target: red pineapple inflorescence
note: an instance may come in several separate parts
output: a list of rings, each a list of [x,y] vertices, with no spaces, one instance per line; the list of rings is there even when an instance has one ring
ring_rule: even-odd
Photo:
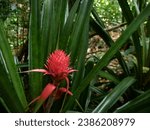
[[[60,98],[60,97],[62,93],[66,93],[70,95],[72,95],[72,94],[69,90],[69,81],[68,77],[69,73],[76,71],[78,71],[69,67],[70,63],[70,56],[66,54],[63,50],[57,50],[50,54],[45,65],[46,69],[35,69],[27,71],[25,72],[40,72],[46,74],[44,75],[49,75],[51,76],[53,81],[52,83],[48,83],[43,90],[41,94],[41,95],[34,99],[33,100],[30,104],[36,101],[43,100],[41,101],[45,101],[50,95],[53,95],[53,93],[59,85],[62,80],[66,80],[67,86],[65,87],[58,88],[55,96],[57,97],[55,98]]]

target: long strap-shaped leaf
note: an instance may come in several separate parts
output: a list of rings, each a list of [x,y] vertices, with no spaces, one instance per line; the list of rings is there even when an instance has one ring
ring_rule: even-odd
[[[79,48],[80,44],[83,44],[79,42],[82,42],[79,40],[83,32],[85,22],[84,24],[84,20],[88,20],[90,14],[91,8],[92,10],[93,0],[83,0],[80,4],[78,15],[76,17],[76,21],[74,25],[74,27],[72,33],[70,37],[70,42],[69,40],[70,45],[71,59],[72,64],[74,64],[79,53]]]
[[[71,34],[73,28],[74,22],[75,17],[80,3],[80,0],[76,0],[69,13],[69,16],[65,16],[67,17],[65,24],[63,28],[62,33],[60,36],[60,43],[59,48],[60,48],[67,51],[68,47],[68,40]]]
[[[118,108],[117,109],[115,112],[150,112],[150,90],[147,91],[134,99],[128,102],[122,106]]]
[[[25,110],[25,106],[22,105],[20,99],[18,98],[17,91],[19,90],[16,91],[14,86],[13,85],[11,81],[12,78],[10,77],[9,72],[7,69],[7,67],[6,69],[4,64],[6,64],[1,62],[3,61],[0,61],[0,67],[1,65],[0,70],[0,103],[2,103],[2,104],[8,113],[9,112],[24,112]]]
[[[14,59],[12,55],[11,50],[5,35],[3,27],[3,23],[1,21],[0,24],[0,50],[2,53],[3,58],[5,62],[8,73],[8,77],[5,74],[4,77],[5,77],[6,76],[6,78],[10,80],[10,81],[7,82],[12,82],[13,86],[12,86],[16,93],[18,98],[19,98],[19,102],[20,101],[22,106],[19,107],[25,108],[27,105],[27,103],[23,88],[23,86],[19,77],[19,74],[17,73],[17,69],[14,63]],[[8,91],[12,91],[10,90],[9,90],[9,86],[2,86],[0,87],[5,87],[5,89],[7,89]],[[3,77],[2,77],[1,80],[4,80],[2,79]]]
[[[142,77],[141,72],[142,74],[142,63],[143,65],[142,61],[142,57],[143,59],[142,54],[142,47],[140,43],[140,39],[139,39],[140,37],[138,33],[138,29],[137,31],[135,31],[132,35],[134,45],[136,54],[137,61],[138,63],[137,67],[138,67],[137,71],[136,75],[137,74],[138,81],[139,83],[137,84],[141,85],[142,81],[141,83],[142,78],[141,75]],[[127,0],[118,0],[119,3],[123,13],[123,15],[125,18],[128,24],[129,24],[133,21],[134,17],[131,10],[130,9],[129,5],[128,4]]]
[[[41,63],[41,55],[40,51],[41,47],[40,36],[40,10],[41,6],[40,5],[40,1],[38,0],[31,0],[31,7],[30,20],[29,37],[29,63],[30,69],[40,68],[44,66]],[[30,73],[30,91],[32,95],[31,94],[32,98],[33,98],[37,97],[40,93],[42,89],[42,75],[40,74],[34,73]]]
[[[100,103],[93,111],[93,113],[106,112],[117,102],[122,94],[135,82],[135,79],[132,77],[128,77],[124,79],[111,91]]]

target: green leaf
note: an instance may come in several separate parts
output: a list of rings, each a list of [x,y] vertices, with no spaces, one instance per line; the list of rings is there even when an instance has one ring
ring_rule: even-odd
[[[142,70],[142,65],[143,65],[142,61],[143,63],[142,58],[142,47],[140,41],[140,36],[138,32],[139,31],[135,31],[132,35],[132,37],[135,49],[137,61],[138,62],[138,66],[137,64],[138,69],[136,75],[137,73],[138,83],[140,87],[142,82],[141,83],[142,76],[141,78],[142,74],[141,76]],[[127,0],[123,0],[122,2],[122,0],[118,0],[119,3],[123,13],[123,15],[125,18],[128,24],[130,24],[134,19],[132,12],[130,9],[129,5],[128,4]]]
[[[69,42],[70,46],[68,47],[70,47],[71,57],[71,63],[74,64],[76,60],[77,56],[79,53],[79,49],[78,49],[80,44],[82,44],[80,40],[80,38],[83,32],[85,22],[83,22],[89,19],[89,16],[92,8],[93,2],[93,0],[83,0],[80,4],[79,10],[77,15],[76,18],[76,19],[72,33],[70,37],[70,41]]]
[[[41,47],[40,36],[40,25],[41,21],[40,10],[41,7],[40,2],[39,0],[31,0],[31,9],[30,18],[29,35],[29,69],[31,69],[40,68],[44,66],[44,65],[41,64],[41,53],[40,49],[43,47]],[[36,73],[30,73],[30,79],[29,77],[30,85],[30,89],[31,95],[29,95],[33,98],[37,97],[40,93],[42,89],[42,74]]]
[[[41,47],[38,48],[42,51],[40,53],[41,59],[41,63],[44,64],[46,60],[47,56],[48,58],[49,53],[51,53],[55,50],[59,48],[60,48],[61,44],[62,44],[61,39],[64,36],[66,36],[67,31],[63,31],[64,26],[65,22],[67,6],[67,0],[45,0],[42,7],[41,27]],[[65,48],[64,49],[65,51]]]
[[[0,102],[4,107],[6,110],[6,111],[10,113],[12,111],[10,110],[9,109],[3,99],[0,97]]]
[[[93,111],[93,113],[106,112],[117,102],[122,94],[135,82],[135,79],[132,77],[128,77],[124,79],[106,96],[105,97],[100,103]]]
[[[76,15],[80,2],[80,0],[76,0],[68,15],[67,17],[66,15],[66,21],[61,34],[60,37],[60,43],[59,48],[64,49],[62,50],[67,50],[69,45],[68,41],[69,43],[69,38],[71,34],[73,28],[74,22],[74,18],[75,20]]]
[[[22,105],[20,100],[19,99],[14,86],[13,85],[10,79],[10,77],[6,71],[7,70],[3,67],[3,63],[2,65],[0,61],[0,73],[1,71],[0,76],[0,100],[2,104],[5,108],[7,111],[8,112],[25,112],[25,107],[28,105],[24,106]]]
[[[15,108],[11,111],[15,112],[17,112],[17,109],[20,113],[21,111],[23,112],[27,106],[27,103],[21,80],[17,71],[17,68],[14,62],[14,58],[13,58],[11,50],[7,40],[4,31],[3,24],[4,23],[0,22],[0,56],[0,71],[1,69],[0,78],[0,88],[2,91],[0,92],[4,94],[1,95],[4,96],[3,100],[6,101],[6,100],[8,101],[7,104],[11,103],[10,104],[12,105],[13,102],[11,102],[13,99],[14,103],[16,99],[16,103],[18,103],[17,107],[16,105],[16,110]],[[10,107],[9,109],[11,110],[11,106],[8,107]]]
[[[100,18],[94,7],[93,6],[91,13],[92,11],[92,14],[96,20],[99,24],[101,26],[104,28],[105,28],[105,26],[103,22]]]
[[[119,83],[119,79],[114,76],[111,74],[107,72],[103,71],[99,71],[99,73],[98,73],[100,76],[105,78],[109,80],[114,82],[115,84]]]
[[[62,34],[64,33],[63,30],[63,26],[64,28],[67,6],[67,0],[45,0],[43,6],[42,11],[42,15],[41,22],[42,20],[41,27],[41,39],[42,45],[43,45],[41,49],[42,49],[41,53],[45,52],[43,59],[47,59],[46,58],[48,55],[50,53],[57,49],[58,49],[61,44],[61,43],[60,39]]]
[[[130,113],[137,112],[150,112],[150,90],[147,91],[134,99],[128,102],[122,106],[116,109],[118,110],[114,111],[115,112],[119,113],[124,112],[122,113],[127,112],[132,112]]]
[[[82,81],[83,77],[84,79],[85,65],[85,61],[88,45],[88,40],[89,26],[89,22],[88,24],[89,19],[87,19],[84,24],[84,27],[82,31],[82,34],[79,40],[80,40],[81,44],[80,43],[80,48],[78,48],[78,53],[79,55],[77,56],[77,60],[75,64],[75,69],[79,70],[78,71],[74,73],[73,81],[72,85],[73,89],[71,90],[77,89],[79,85],[80,82],[78,81]]]

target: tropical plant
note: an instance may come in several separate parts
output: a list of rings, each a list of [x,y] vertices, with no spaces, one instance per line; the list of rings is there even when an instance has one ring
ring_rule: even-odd
[[[133,12],[130,8],[130,6],[126,0],[124,1],[118,0],[120,6],[122,10],[123,16],[127,20],[127,25],[119,38],[114,42],[107,31],[106,31],[103,20],[98,15],[93,6],[94,0],[72,0],[71,5],[69,0],[48,0],[40,1],[30,0],[30,12],[29,41],[28,45],[29,51],[27,69],[23,72],[21,66],[15,65],[11,50],[5,33],[2,20],[0,26],[0,66],[1,64],[0,73],[0,99],[1,103],[7,112],[44,112],[46,107],[46,112],[67,112],[71,111],[82,112],[145,112],[149,111],[149,103],[150,99],[148,86],[149,80],[144,81],[143,76],[149,76],[150,71],[149,68],[149,64],[144,61],[148,61],[143,59],[143,57],[146,59],[150,56],[148,47],[144,47],[144,43],[141,44],[140,37],[139,33],[141,32],[144,36],[143,27],[146,23],[148,27],[149,20],[147,19],[150,15],[150,5],[147,1],[135,18]],[[100,58],[95,56],[87,58],[87,53],[89,37],[89,28],[92,28],[104,41],[109,46],[109,50]],[[126,41],[131,38],[135,50],[133,56],[138,61],[136,62],[132,61],[133,65],[130,69],[124,58],[126,54],[122,54],[120,50],[127,43]],[[108,68],[107,66],[113,59],[117,59],[123,70],[122,76],[120,77]],[[98,77],[103,77],[112,81],[107,86],[108,89],[102,88],[99,84]],[[59,73],[55,73],[66,68],[66,59],[62,64],[63,54],[65,58],[70,59],[70,66],[78,72],[68,74],[73,71],[69,66],[69,62],[67,62],[67,72]],[[25,75],[30,79],[26,84],[23,79]],[[61,98],[57,93],[61,89]],[[41,72],[47,74],[43,76],[43,74],[34,72]],[[142,109],[141,105],[144,105],[144,109]],[[61,63],[61,67],[57,65]],[[63,78],[60,79],[63,73]],[[136,107],[135,111],[132,110]]]

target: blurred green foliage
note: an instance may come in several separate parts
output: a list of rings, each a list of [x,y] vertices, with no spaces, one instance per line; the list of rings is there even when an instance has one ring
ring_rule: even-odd
[[[18,2],[16,1],[13,1],[9,2],[9,16],[8,14],[4,22],[4,25],[7,37],[8,37],[8,41],[12,49],[16,48],[24,43],[27,39],[28,35],[29,13],[29,1],[22,1]]]
[[[95,0],[94,3],[94,7],[102,20],[105,22],[105,26],[111,25],[115,25],[119,23],[121,23],[122,19],[122,15],[120,7],[118,4],[118,1],[116,0]]]
[[[8,16],[10,12],[10,4],[9,0],[0,0],[0,20],[1,18],[4,22]]]

